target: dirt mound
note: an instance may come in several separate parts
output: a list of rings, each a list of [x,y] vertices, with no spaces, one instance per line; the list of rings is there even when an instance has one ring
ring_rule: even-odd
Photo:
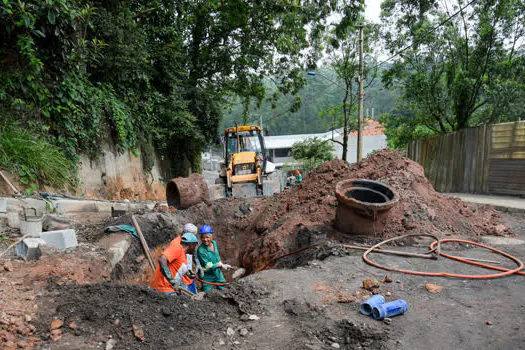
[[[69,335],[80,336],[94,346],[113,338],[116,342],[116,348],[135,348],[142,344],[150,348],[162,349],[184,347],[194,344],[196,339],[213,339],[223,333],[229,327],[241,322],[240,318],[244,309],[258,308],[254,295],[254,288],[245,283],[235,285],[224,295],[218,292],[208,293],[204,301],[195,301],[187,297],[166,296],[144,286],[136,285],[120,285],[105,283],[72,287],[63,287],[50,291],[51,300],[56,303],[56,314],[41,315],[41,323],[38,327],[41,336],[45,337],[49,336],[49,326],[53,319],[61,319],[64,325],[75,324],[74,328],[63,326],[62,331],[65,342]],[[54,310],[55,308],[48,305],[45,309]],[[249,300],[250,306],[244,305]]]
[[[505,233],[505,227],[499,224],[500,215],[492,208],[487,207],[479,208],[473,207],[457,198],[446,196],[436,192],[424,174],[424,169],[417,163],[401,155],[399,151],[385,149],[371,156],[360,163],[351,166],[340,160],[334,160],[323,164],[308,174],[302,183],[262,203],[257,209],[258,216],[251,215],[245,228],[255,230],[261,237],[246,252],[243,258],[243,266],[256,270],[262,266],[272,257],[292,249],[311,244],[316,240],[303,239],[304,227],[323,227],[325,236],[341,238],[332,227],[337,204],[334,194],[335,185],[341,180],[353,178],[364,178],[384,182],[399,193],[400,199],[399,204],[392,209],[381,237],[388,237],[405,234],[412,231],[420,233],[430,233],[440,235],[466,235],[475,236]]]
[[[475,236],[491,234],[505,234],[505,226],[498,223],[499,214],[491,208],[476,208],[456,198],[445,196],[435,191],[425,175],[422,166],[393,150],[383,150],[352,166],[342,160],[334,160],[323,164],[309,173],[301,184],[272,197],[256,198],[229,198],[196,205],[186,210],[181,210],[174,213],[152,213],[139,216],[138,220],[149,243],[152,248],[168,242],[181,230],[184,223],[193,221],[196,225],[211,224],[224,261],[230,264],[247,268],[249,272],[258,271],[274,258],[290,251],[331,239],[342,241],[355,240],[356,236],[340,234],[333,227],[337,205],[334,189],[339,181],[352,178],[365,178],[384,182],[400,194],[400,202],[391,210],[383,234],[365,237],[369,241],[414,232],[441,235],[462,235]],[[123,217],[113,224],[130,224],[129,217]],[[142,250],[137,242],[137,255]]]

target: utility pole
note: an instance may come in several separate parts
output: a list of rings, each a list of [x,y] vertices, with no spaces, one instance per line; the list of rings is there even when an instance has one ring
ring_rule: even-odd
[[[261,132],[264,136],[263,127],[263,119],[262,114],[259,115],[260,123]]]
[[[363,96],[364,74],[364,62],[363,55],[364,47],[363,43],[364,39],[363,29],[363,25],[359,25],[359,76],[358,80],[359,84],[358,103],[358,131],[357,158],[357,162],[360,162],[362,159],[363,143]]]

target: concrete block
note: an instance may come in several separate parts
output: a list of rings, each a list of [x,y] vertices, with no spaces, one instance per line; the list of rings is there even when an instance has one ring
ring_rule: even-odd
[[[36,219],[27,219],[29,220],[22,219],[19,224],[20,226],[20,231],[21,235],[31,234],[32,235],[38,234],[42,232],[42,221],[41,217]]]
[[[4,197],[0,197],[0,213],[6,213],[7,211],[7,207],[8,199]]]
[[[117,217],[122,216],[127,214],[128,210],[128,205],[126,204],[116,204],[111,207],[111,216],[113,217]]]
[[[41,254],[40,246],[47,246],[47,242],[40,238],[27,238],[20,242],[16,246],[16,255],[26,260],[36,260],[40,258]]]
[[[7,225],[11,228],[19,229],[20,227],[20,216],[18,212],[16,211],[9,211],[7,214]]]
[[[68,230],[63,230],[43,232],[40,234],[40,238],[42,239],[50,245],[58,249],[59,250],[76,247],[78,243],[75,230],[71,229],[66,229]]]
[[[44,217],[44,218],[42,226],[43,230],[48,231],[52,231],[69,229],[71,226],[71,219],[67,217],[58,215],[48,214]]]

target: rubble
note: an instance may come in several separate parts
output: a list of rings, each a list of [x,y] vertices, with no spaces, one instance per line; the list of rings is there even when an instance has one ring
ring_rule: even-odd
[[[3,269],[8,272],[12,272],[14,269],[12,262],[8,261],[3,264]]]
[[[425,289],[429,292],[434,294],[439,293],[443,290],[443,286],[436,284],[428,283],[424,285]]]

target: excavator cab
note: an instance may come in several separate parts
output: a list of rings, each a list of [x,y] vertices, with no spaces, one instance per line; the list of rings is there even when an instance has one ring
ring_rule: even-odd
[[[240,126],[236,126],[225,129],[224,136],[224,163],[221,170],[220,175],[226,187],[226,196],[230,196],[234,195],[241,196],[263,195],[264,191],[264,177],[275,170],[275,166],[266,160],[266,150],[264,144],[264,140],[260,127],[256,125]]]

